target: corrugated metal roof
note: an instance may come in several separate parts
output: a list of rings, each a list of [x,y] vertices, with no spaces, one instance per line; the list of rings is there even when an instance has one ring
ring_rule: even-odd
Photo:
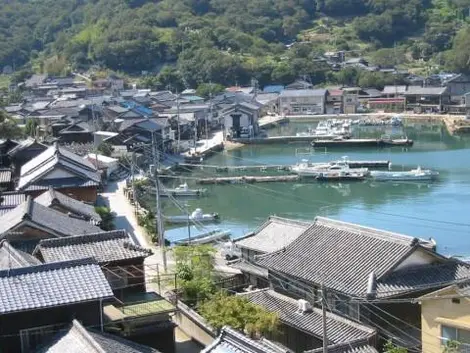
[[[373,271],[378,279],[392,269],[410,254],[420,244],[429,245],[429,242],[398,234],[333,220],[318,216],[312,226],[282,251],[261,256],[256,263],[261,266],[299,278],[309,282],[319,284],[323,282],[327,287],[349,295],[366,296],[368,277]]]
[[[56,263],[0,271],[0,291],[2,299],[0,303],[0,313],[4,314],[28,310],[41,309],[61,305],[111,298],[114,294],[99,265],[89,259]]]
[[[378,353],[377,349],[369,344],[367,340],[361,339],[354,342],[350,342],[343,344],[329,345],[327,348],[328,353]],[[324,348],[319,348],[303,352],[306,353],[322,353]]]
[[[412,86],[408,86],[407,91],[403,94],[408,95],[441,95],[447,92],[447,87],[430,87]]]
[[[7,168],[0,168],[0,183],[11,183],[12,173],[11,169]]]
[[[298,301],[294,299],[275,292],[269,289],[262,290],[241,294],[240,295],[247,298],[251,302],[265,308],[266,310],[277,313],[282,323],[307,333],[317,338],[321,339],[323,334],[322,325],[322,310],[314,307],[311,312],[303,313],[298,313]],[[333,344],[344,343],[351,341],[372,337],[376,334],[374,329],[352,321],[327,311],[328,340]]]
[[[26,200],[26,196],[25,194],[20,192],[13,191],[11,192],[4,192],[0,195],[3,199],[0,208],[7,207],[15,207],[20,204],[24,202]]]
[[[256,230],[253,235],[244,238],[235,242],[238,247],[257,251],[263,253],[269,253],[277,251],[287,246],[307,230],[312,225],[311,221],[310,223],[271,216],[263,225]]]

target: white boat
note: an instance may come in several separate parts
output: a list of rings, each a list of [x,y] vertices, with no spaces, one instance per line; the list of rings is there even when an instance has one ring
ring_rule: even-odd
[[[220,217],[218,213],[214,213],[204,214],[201,208],[196,208],[191,214],[187,215],[164,216],[165,222],[172,224],[178,224],[187,223],[192,221],[200,223],[209,223],[218,221]]]
[[[188,239],[181,240],[173,242],[175,243],[173,244],[180,245],[201,244],[205,244],[218,241],[222,239],[226,239],[230,236],[231,232],[230,230],[215,229],[211,231],[193,236]]]
[[[408,171],[372,171],[370,174],[373,179],[379,181],[429,181],[437,179],[439,175],[439,173],[435,171],[425,169],[421,169],[421,167],[417,167],[419,168]]]
[[[317,177],[321,175],[326,175],[335,172],[345,174],[354,174],[366,176],[369,174],[369,170],[366,168],[350,168],[347,160],[343,159],[342,161],[339,161],[327,163],[311,163],[307,160],[302,160],[302,162],[292,166],[291,170],[300,176],[307,177]]]
[[[206,189],[190,189],[187,184],[187,183],[183,184],[182,184],[175,188],[171,189],[172,188],[167,188],[163,189],[160,193],[161,196],[175,196],[173,197],[182,196],[199,196],[203,195],[206,191]]]
[[[338,136],[345,136],[349,134],[349,126],[339,125],[334,125],[329,119],[327,122],[323,121],[320,121],[315,129],[309,127],[306,132],[300,132],[296,133],[296,136],[301,137],[314,137],[320,139],[331,139]]]

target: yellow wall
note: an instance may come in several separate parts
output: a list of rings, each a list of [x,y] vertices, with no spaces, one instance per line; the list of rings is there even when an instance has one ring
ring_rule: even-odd
[[[458,327],[464,329],[470,330],[470,301],[465,298],[460,298],[460,304],[452,303],[452,299],[426,299],[421,302],[422,350],[425,353],[442,353],[443,349],[440,338],[441,334],[441,326],[443,323],[447,326]],[[458,295],[452,288],[439,293],[440,296]]]

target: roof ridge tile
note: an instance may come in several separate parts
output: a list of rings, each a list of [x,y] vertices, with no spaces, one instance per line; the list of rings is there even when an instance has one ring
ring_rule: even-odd
[[[66,245],[74,245],[79,244],[100,242],[109,240],[118,239],[128,239],[127,233],[122,229],[119,230],[105,231],[97,233],[83,234],[74,235],[66,237],[45,239],[40,241],[38,245],[40,247],[58,247]]]
[[[49,263],[26,267],[17,268],[4,270],[0,271],[0,278],[18,276],[27,274],[31,273],[42,272],[57,270],[68,268],[83,266],[92,265],[98,265],[96,261],[92,258],[83,258],[85,259],[70,260],[66,261]]]

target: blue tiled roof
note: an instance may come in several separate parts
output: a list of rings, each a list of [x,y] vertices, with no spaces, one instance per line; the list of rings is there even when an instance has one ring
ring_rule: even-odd
[[[88,301],[112,298],[113,294],[110,286],[98,264],[92,258],[72,261],[62,262],[0,271],[0,312],[2,314],[29,310],[42,309],[50,307]]]
[[[284,90],[284,86],[282,85],[268,85],[263,88],[263,92],[268,93],[279,93],[283,91]]]

